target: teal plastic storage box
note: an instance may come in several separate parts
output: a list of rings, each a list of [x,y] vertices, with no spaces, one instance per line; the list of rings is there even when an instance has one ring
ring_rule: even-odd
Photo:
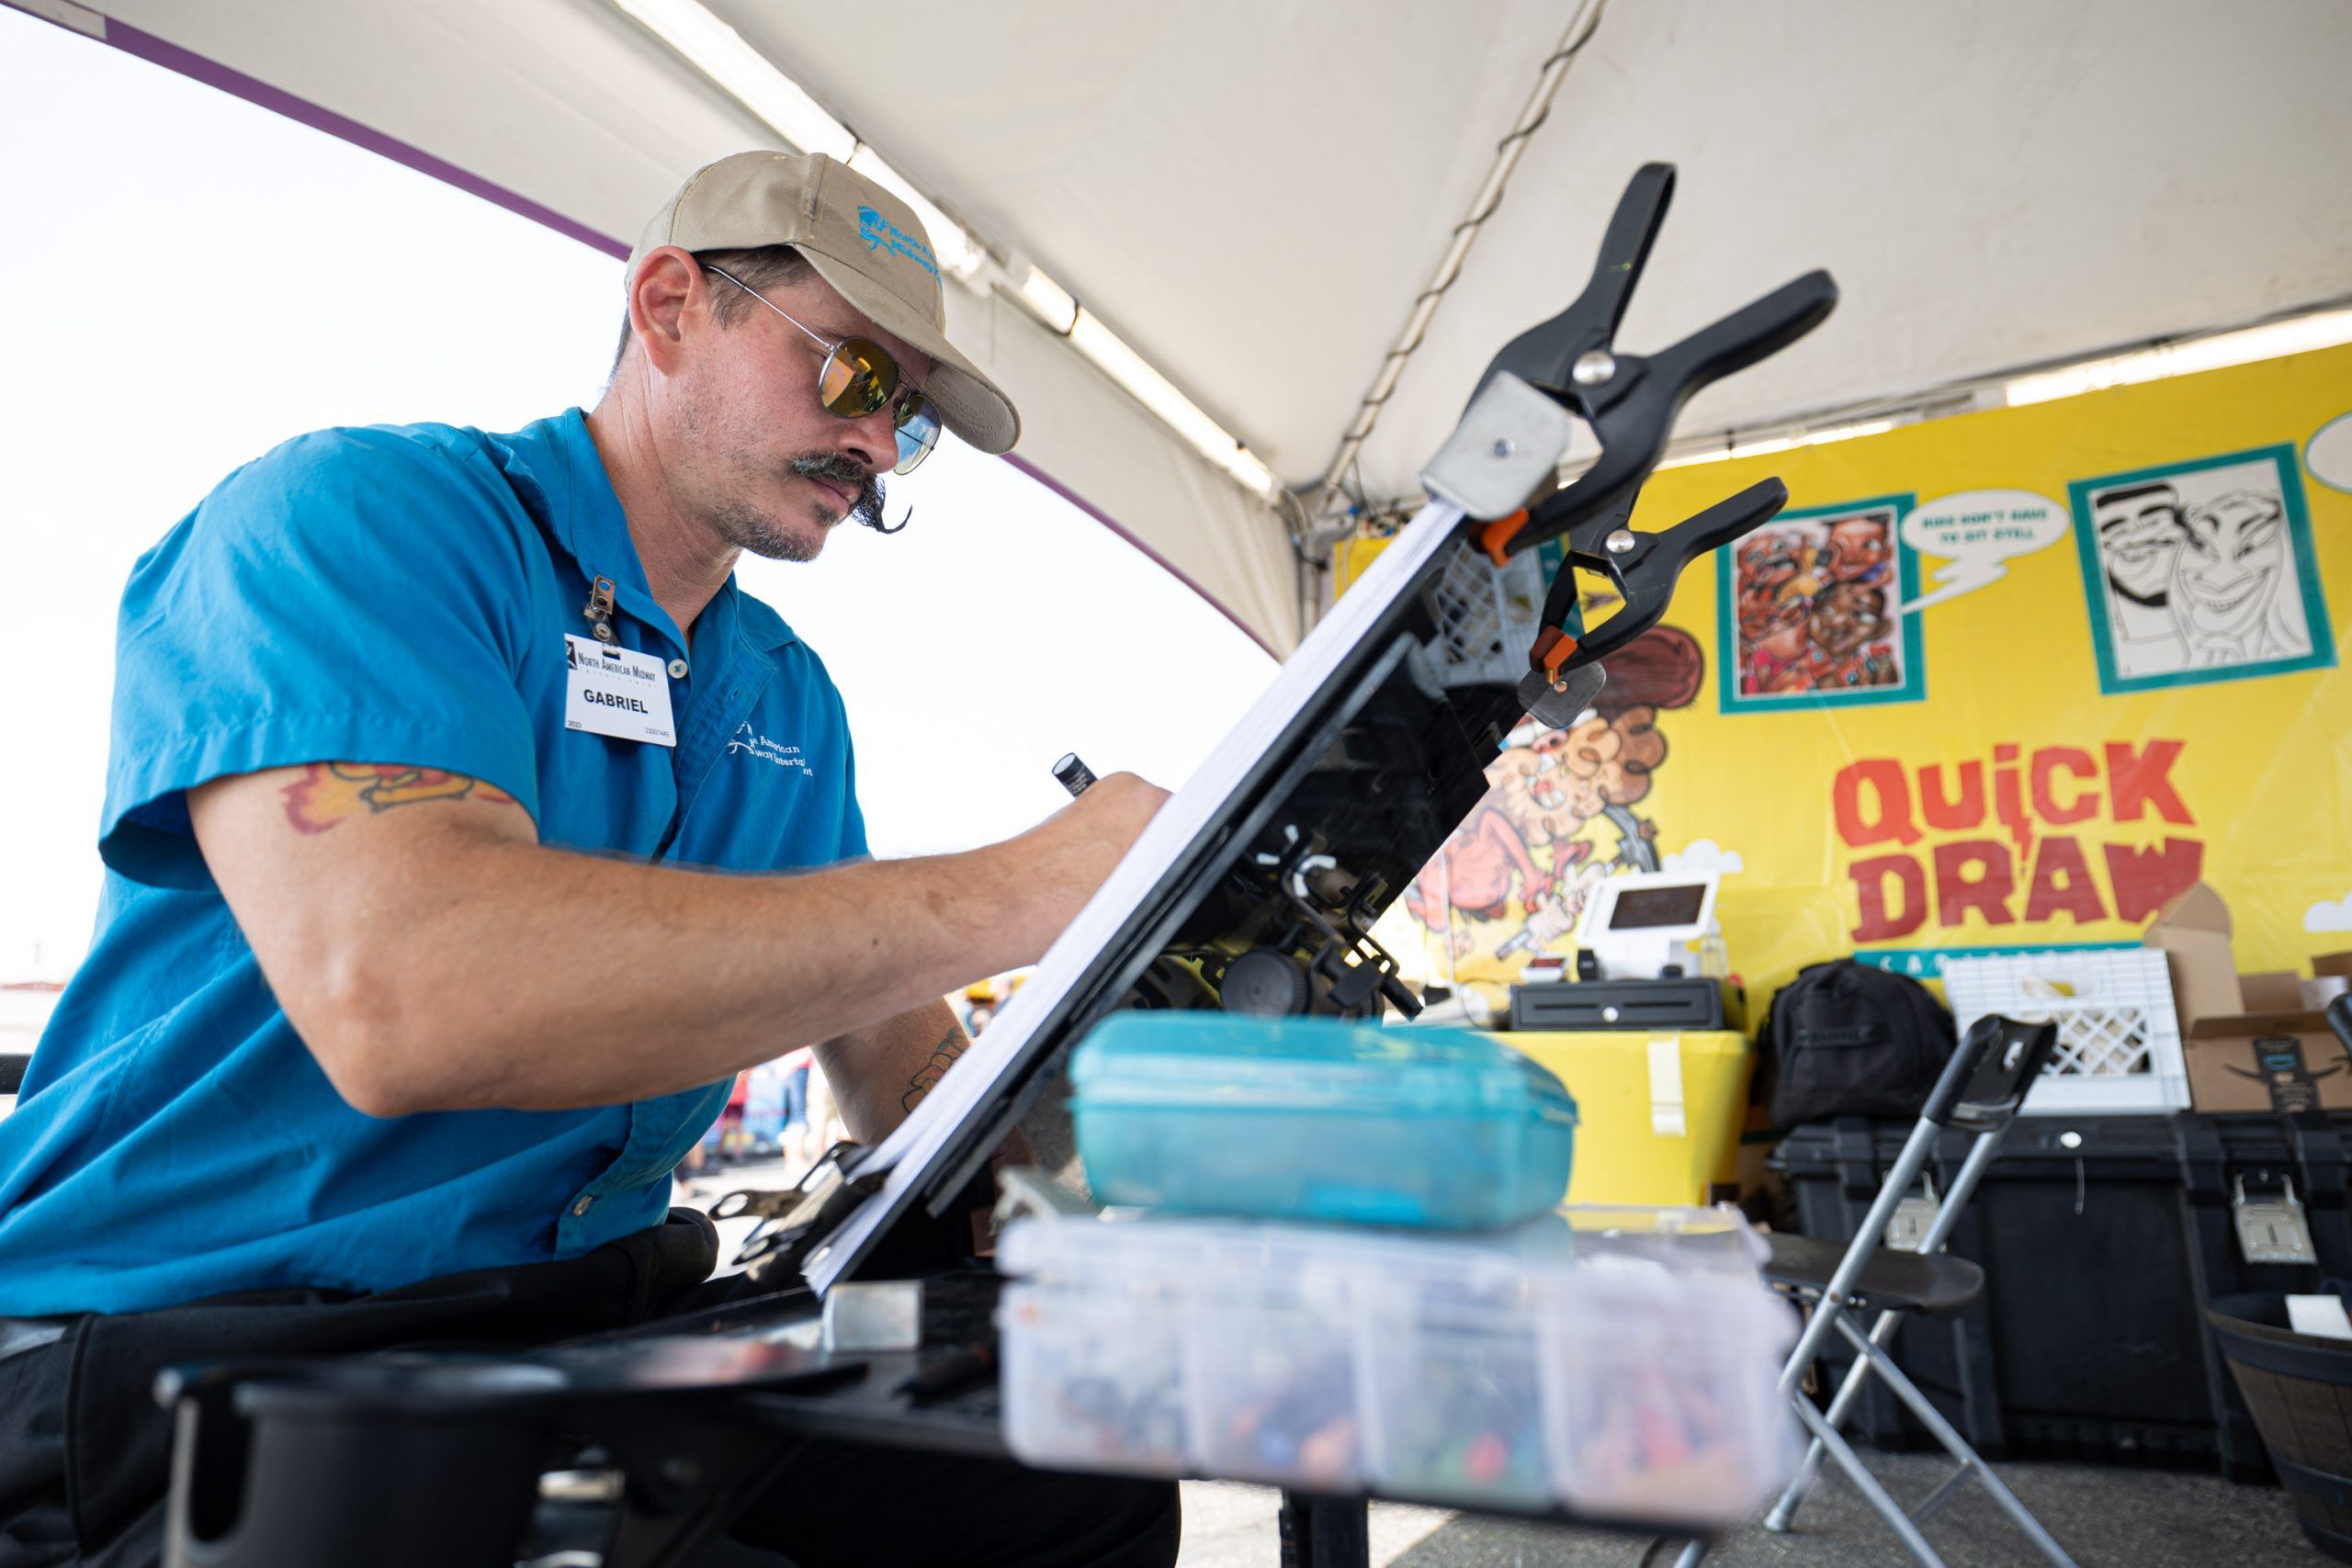
[[[1501,1228],[1559,1204],[1571,1174],[1576,1104],[1555,1076],[1490,1038],[1462,1030],[1384,1028],[1339,1021],[1246,1018],[1210,1012],[1123,1012],[1104,1021],[1075,1052],[1071,1071],[1078,1142],[1092,1190],[1100,1201],[1195,1213],[1464,1229]]]

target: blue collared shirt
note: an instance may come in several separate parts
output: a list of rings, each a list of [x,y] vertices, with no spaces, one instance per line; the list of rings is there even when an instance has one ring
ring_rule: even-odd
[[[573,1256],[663,1217],[673,1168],[724,1107],[727,1082],[631,1104],[566,1111],[477,1111],[371,1119],[341,1100],[279,1008],[191,837],[185,791],[222,775],[334,761],[450,770],[512,794],[549,846],[749,873],[820,866],[865,853],[845,713],[823,665],[773,611],[728,582],[695,623],[691,646],[652,595],[585,421],[577,409],[505,436],[440,425],[330,430],[295,439],[232,475],[134,568],[121,606],[111,750],[99,845],[107,874],[95,942],[39,1043],[17,1111],[0,1121],[0,1314],[140,1310],[243,1289],[299,1284],[367,1292],[467,1269]],[[566,729],[566,644],[598,575],[615,583],[617,640],[668,665],[678,744],[673,749]]]

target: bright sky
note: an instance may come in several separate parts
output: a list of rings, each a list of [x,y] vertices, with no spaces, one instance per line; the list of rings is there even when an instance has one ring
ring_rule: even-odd
[[[12,615],[0,685],[7,742],[0,759],[0,979],[64,976],[86,948],[101,874],[94,846],[104,778],[116,601],[130,564],[232,468],[287,437],[322,425],[432,420],[504,430],[597,397],[619,321],[619,263],[476,198],[234,98],[12,11],[0,12],[0,209],[13,219],[0,261],[0,297],[8,300],[11,374],[0,378],[0,569]],[[1118,537],[1013,468],[947,440],[915,476],[891,482],[890,517],[914,504],[911,527],[891,538],[848,527],[808,567],[747,560],[740,578],[822,654],[844,694],[854,728],[861,795],[876,853],[894,856],[967,847],[1017,832],[1064,801],[1047,769],[1073,749],[1100,773],[1125,767],[1175,787],[1272,677],[1274,662],[1218,612]]]

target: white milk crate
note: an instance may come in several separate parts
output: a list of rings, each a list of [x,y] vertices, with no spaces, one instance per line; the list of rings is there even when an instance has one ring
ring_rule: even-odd
[[[2060,1031],[2058,1048],[2022,1107],[2026,1114],[2160,1113],[2189,1108],[2190,1097],[2165,954],[2160,948],[2029,953],[1944,961],[1943,977],[1948,1003],[1962,1035],[1977,1019],[1995,1012],[2023,1021],[2053,1021]]]

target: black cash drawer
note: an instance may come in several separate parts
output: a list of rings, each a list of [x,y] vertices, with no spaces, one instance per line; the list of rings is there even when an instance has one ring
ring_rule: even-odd
[[[1591,980],[1513,986],[1511,989],[1511,1028],[1515,1031],[1572,1032],[1577,1031],[1681,1032],[1717,1031],[1725,1027],[1721,982],[1710,978],[1693,977],[1654,980]]]

